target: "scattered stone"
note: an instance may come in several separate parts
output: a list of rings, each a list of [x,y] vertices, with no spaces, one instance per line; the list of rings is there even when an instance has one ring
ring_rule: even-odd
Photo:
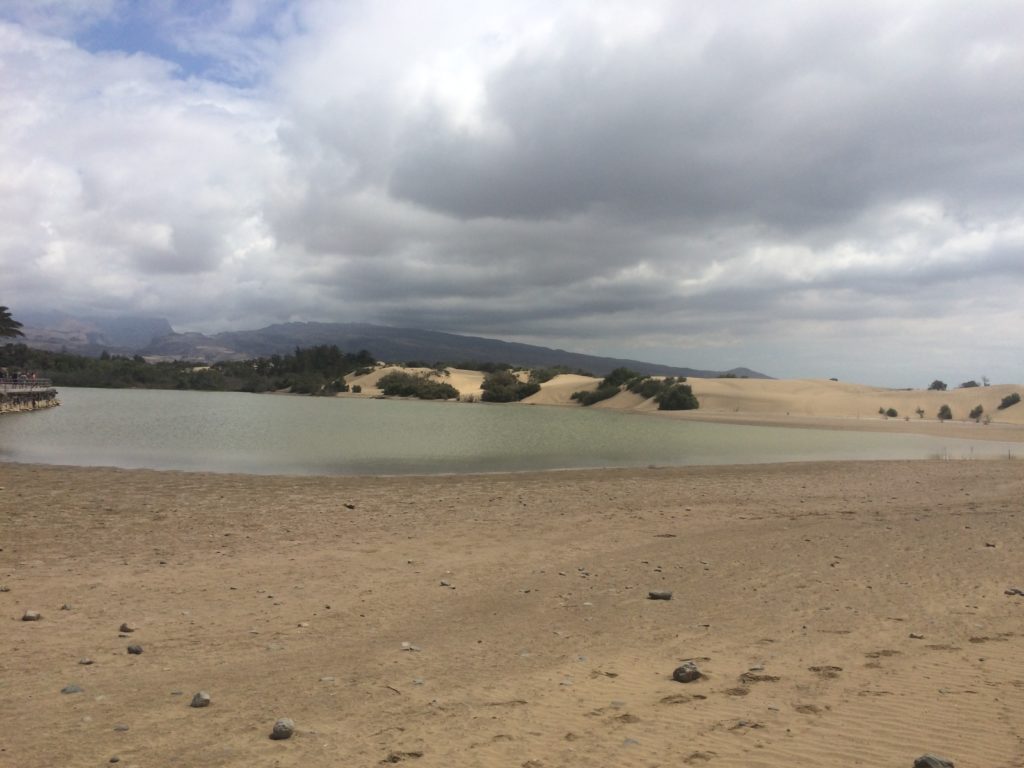
[[[116,724],[112,729],[116,732],[127,732],[131,728],[126,724]]]
[[[446,579],[441,579],[440,582],[440,586],[445,587],[451,587],[451,583],[450,580]]]
[[[69,694],[80,693],[84,690],[76,684],[70,684],[61,689],[61,694]]]
[[[90,658],[84,657],[78,660],[78,664],[85,666],[91,665],[95,662]]]
[[[355,508],[355,504],[351,503],[345,503],[343,506],[347,509],[352,510],[356,509]]]
[[[279,718],[274,725],[270,737],[273,740],[285,740],[291,738],[295,730],[295,725],[292,719],[288,718]]]
[[[673,593],[670,591],[663,591],[657,590],[655,591],[650,591],[648,594],[648,599],[653,600],[671,600]]]
[[[124,622],[119,626],[119,632],[129,634],[134,632],[137,628],[135,625]]]
[[[910,633],[909,635],[910,639],[925,639],[925,635],[918,633]]]
[[[208,707],[211,703],[211,698],[209,693],[204,691],[200,691],[193,695],[190,705],[191,708],[203,708]]]
[[[26,622],[31,621],[37,621],[41,620],[42,614],[36,611],[27,610],[23,615],[21,620]]]
[[[422,650],[419,646],[413,644],[407,641],[403,641],[401,644],[401,650],[406,651],[414,652],[418,652]]]
[[[914,760],[914,768],[954,768],[954,763],[948,759],[930,754],[925,754]]]
[[[691,661],[687,661],[675,669],[672,676],[675,681],[682,683],[688,683],[700,679],[703,675],[695,663]]]
[[[323,676],[319,678],[320,683],[321,682],[327,683],[331,683],[335,682],[335,677],[331,676]]]
[[[119,763],[121,759],[117,756],[112,756],[109,760],[110,763]]]
[[[141,645],[134,644],[127,647],[127,653],[133,655],[139,655],[143,653],[143,649]]]
[[[1024,590],[1017,588],[1010,588],[1006,590],[1003,594],[1010,595],[1024,596]]]
[[[69,604],[65,603],[61,605],[60,610],[64,611],[68,611],[72,610],[72,606]]]
[[[0,585],[0,593],[3,593],[10,592],[10,587],[6,585]]]

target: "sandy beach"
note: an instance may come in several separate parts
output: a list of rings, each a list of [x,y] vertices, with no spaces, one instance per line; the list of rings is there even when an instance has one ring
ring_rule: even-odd
[[[261,477],[0,464],[0,606],[3,611],[1,766],[19,767],[121,765],[440,766],[909,766],[926,751],[947,756],[960,768],[1024,765],[1024,598],[1004,591],[1024,587],[1024,463],[1017,461],[818,464],[402,478]],[[686,685],[671,680],[674,667],[694,659],[706,676]],[[297,733],[287,742],[267,738],[277,717],[293,718]],[[208,708],[190,708],[189,701],[201,689],[213,699]],[[671,601],[647,600],[649,590],[672,590]],[[20,621],[29,610],[42,613],[40,621]]]

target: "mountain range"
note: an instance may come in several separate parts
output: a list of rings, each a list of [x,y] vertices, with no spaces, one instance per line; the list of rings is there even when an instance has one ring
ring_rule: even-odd
[[[19,319],[24,323],[25,342],[31,347],[96,356],[106,351],[112,354],[142,355],[150,360],[182,359],[210,363],[225,360],[239,360],[289,353],[297,348],[331,343],[348,352],[368,351],[377,359],[392,362],[422,361],[455,364],[463,361],[502,363],[527,367],[563,366],[603,376],[617,367],[626,367],[647,375],[714,377],[724,374],[753,378],[771,378],[763,374],[743,367],[722,371],[702,370],[627,359],[603,357],[520,343],[420,329],[390,327],[363,323],[296,322],[272,325],[256,330],[222,332],[211,335],[175,332],[166,319],[133,317],[105,318],[77,318],[61,313],[22,313]]]

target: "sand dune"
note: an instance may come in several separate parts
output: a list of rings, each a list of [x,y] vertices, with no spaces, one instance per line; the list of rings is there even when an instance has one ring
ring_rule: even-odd
[[[946,754],[961,768],[994,768],[1024,765],[1019,716],[1024,709],[1024,597],[1004,593],[1022,585],[1024,462],[964,461],[788,465],[420,478],[296,478],[0,465],[0,606],[4,619],[0,680],[4,693],[0,765],[27,768],[122,765],[422,766],[686,766],[786,768],[823,765],[908,766],[923,752]],[[685,685],[671,680],[672,669],[694,658],[706,677]],[[298,732],[287,742],[267,738],[277,717],[292,717]],[[199,689],[211,693],[212,706],[193,710],[188,701]],[[651,589],[674,591],[671,602],[645,599]],[[44,614],[38,623],[18,620],[30,608]],[[130,635],[117,631],[123,621],[138,626]],[[73,682],[82,692],[61,694]]]
[[[825,380],[694,379],[688,381],[701,404],[699,411],[660,413],[655,402],[626,391],[591,408],[656,414],[670,418],[807,427],[916,432],[1008,441],[1024,441],[1024,402],[1001,411],[998,407],[1005,396],[1017,392],[1024,395],[1024,385],[1001,385],[943,391],[900,390]],[[449,368],[446,375],[423,368],[382,367],[365,376],[348,378],[349,384],[361,384],[363,397],[380,396],[376,383],[386,373],[395,370],[430,375],[455,387],[463,400],[480,400],[483,372]],[[581,407],[570,398],[574,392],[597,389],[601,379],[564,373],[541,385],[541,391],[526,399],[521,404]],[[937,415],[942,405],[949,405],[954,419],[941,423]],[[970,419],[969,413],[979,404],[984,409],[981,420]],[[878,409],[897,411],[895,419],[883,415]]]

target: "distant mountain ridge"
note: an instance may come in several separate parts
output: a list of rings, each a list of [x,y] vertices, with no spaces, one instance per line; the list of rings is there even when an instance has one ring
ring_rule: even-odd
[[[155,341],[140,353],[146,356],[189,357],[188,350],[192,349],[194,358],[212,362],[211,355],[222,355],[218,359],[243,359],[292,352],[297,345],[306,347],[319,344],[335,344],[343,350],[353,352],[365,349],[378,359],[393,362],[417,361],[455,363],[465,361],[505,363],[527,367],[564,366],[603,375],[618,367],[628,367],[646,375],[662,375],[712,377],[725,373],[753,378],[771,378],[763,374],[743,367],[722,372],[664,365],[636,360],[603,357],[520,343],[427,330],[389,327],[363,323],[336,323],[294,322],[272,325],[258,330],[225,332],[207,336],[196,334],[175,334]]]
[[[16,316],[23,324],[24,340],[30,347],[52,351],[67,351],[96,357],[104,351],[121,354],[132,354],[137,350],[148,345],[155,339],[175,333],[172,327],[166,318],[159,318],[128,316],[108,318],[96,317],[76,317],[60,312],[33,312],[29,311]]]
[[[115,354],[140,354],[150,359],[182,359],[209,363],[225,360],[240,360],[290,353],[297,348],[331,343],[348,352],[369,351],[376,359],[392,362],[422,361],[453,364],[464,361],[502,363],[533,368],[560,366],[587,371],[601,377],[617,367],[626,367],[646,375],[714,377],[724,374],[753,378],[772,378],[764,374],[743,367],[722,371],[702,370],[627,359],[603,357],[514,342],[435,331],[357,323],[295,322],[271,325],[257,330],[223,332],[211,335],[175,332],[167,320],[160,318],[75,318],[62,313],[22,313],[27,345],[37,348],[97,356],[105,351]]]

